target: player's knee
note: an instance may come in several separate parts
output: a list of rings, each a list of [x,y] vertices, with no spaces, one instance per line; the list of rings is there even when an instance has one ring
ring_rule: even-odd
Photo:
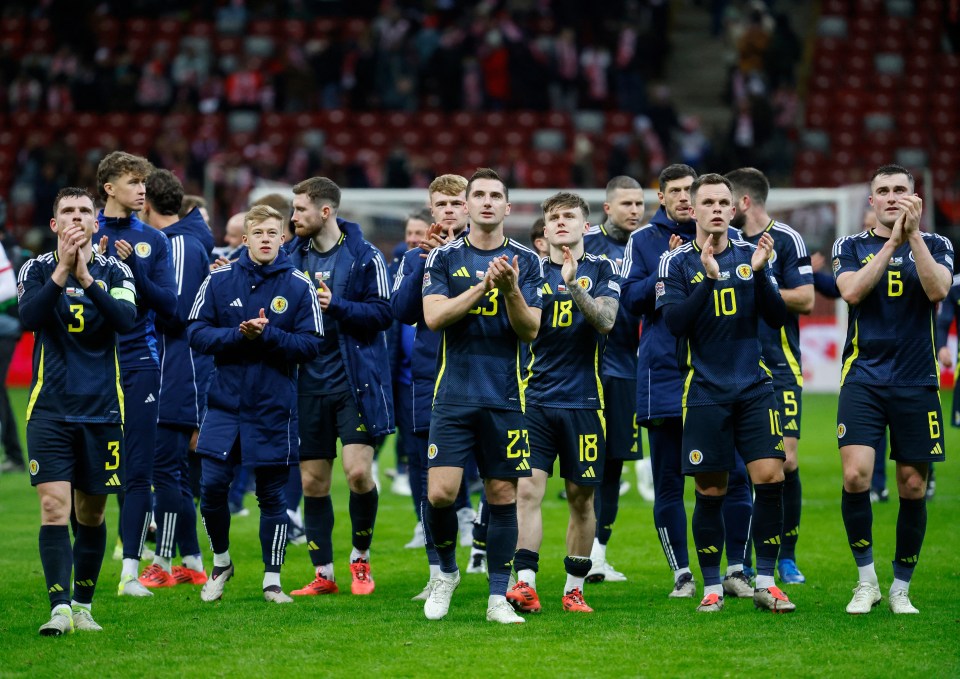
[[[458,489],[454,489],[442,487],[432,487],[428,489],[428,500],[433,507],[441,508],[452,505],[455,501],[458,493]]]
[[[350,490],[356,493],[366,493],[373,489],[374,482],[371,470],[362,465],[356,465],[346,471],[346,480]]]
[[[843,479],[844,487],[848,492],[855,493],[864,492],[870,490],[870,473],[858,468],[848,468],[843,470]]]
[[[925,477],[919,472],[901,476],[898,480],[898,490],[901,497],[912,499],[918,499],[925,495],[927,483]]]
[[[44,494],[40,499],[43,524],[60,524],[65,523],[69,517],[69,511],[70,507],[68,499],[54,494]]]

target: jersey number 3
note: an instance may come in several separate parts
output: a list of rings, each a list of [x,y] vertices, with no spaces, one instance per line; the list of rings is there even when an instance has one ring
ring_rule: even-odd
[[[75,323],[71,322],[67,327],[69,332],[76,333],[82,332],[85,326],[83,312],[83,306],[79,304],[69,305],[69,311],[73,314]]]

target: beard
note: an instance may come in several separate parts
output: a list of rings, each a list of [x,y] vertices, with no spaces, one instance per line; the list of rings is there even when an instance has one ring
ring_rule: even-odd
[[[729,225],[737,229],[742,229],[745,224],[746,218],[745,213],[739,212],[733,216]]]

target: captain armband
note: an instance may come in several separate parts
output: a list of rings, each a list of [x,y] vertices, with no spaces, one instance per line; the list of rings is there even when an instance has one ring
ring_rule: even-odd
[[[116,299],[136,304],[135,288],[132,282],[128,281],[124,281],[120,287],[115,287],[110,289],[110,296]]]

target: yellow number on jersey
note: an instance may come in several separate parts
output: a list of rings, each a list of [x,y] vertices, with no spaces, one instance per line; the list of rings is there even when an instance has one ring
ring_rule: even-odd
[[[938,414],[935,410],[928,412],[928,421],[931,439],[939,439],[941,432],[941,427],[938,418]]]
[[[737,310],[734,288],[723,288],[722,290],[714,289],[715,313],[717,317],[735,315]]]
[[[901,271],[888,271],[888,297],[894,297],[901,296],[903,292],[903,283],[901,279]]]
[[[79,333],[83,331],[85,326],[83,312],[83,306],[79,304],[69,305],[69,311],[73,314],[76,321],[76,326],[72,323],[67,326],[69,332]]]
[[[789,391],[782,392],[784,405],[784,411],[786,416],[795,416],[798,412],[798,405],[795,392]]]
[[[487,301],[490,305],[489,306],[479,305],[468,312],[472,314],[481,314],[487,316],[492,316],[497,314],[498,310],[498,298],[499,288],[494,288],[486,293]]]
[[[119,441],[109,441],[107,444],[107,449],[113,459],[106,462],[105,465],[105,470],[114,470],[119,467],[120,459],[120,446]]]
[[[554,303],[553,320],[552,327],[569,327],[572,323],[572,312],[573,300],[556,300]]]
[[[598,439],[596,434],[579,435],[579,462],[596,462],[598,455]]]
[[[528,431],[525,429],[521,430],[508,430],[507,434],[510,439],[507,446],[506,453],[506,458],[527,458],[530,456]]]
[[[768,409],[771,431],[771,435],[783,436],[783,431],[781,426],[779,409]]]

